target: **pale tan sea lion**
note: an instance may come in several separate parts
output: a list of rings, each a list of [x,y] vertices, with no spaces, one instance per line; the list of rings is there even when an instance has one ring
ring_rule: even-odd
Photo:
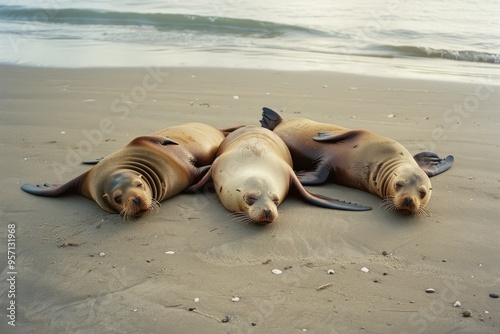
[[[367,130],[352,130],[335,125],[320,123],[307,119],[283,119],[275,112],[268,108],[263,108],[262,126],[271,130],[279,136],[286,144],[290,150],[300,180],[303,185],[315,185],[324,183],[329,179],[338,184],[367,191],[380,196],[383,200],[381,205],[390,211],[397,211],[405,214],[428,215],[428,211],[425,207],[431,196],[432,187],[429,177],[437,175],[447,170],[452,166],[454,159],[451,155],[442,160],[435,153],[425,152],[412,156],[402,145],[395,141]]]
[[[21,187],[24,191],[34,195],[55,197],[70,194],[79,194],[95,201],[100,207],[109,212],[118,213],[126,220],[139,217],[149,211],[158,209],[160,202],[177,194],[187,188],[200,178],[213,161],[218,148],[224,137],[223,132],[211,126],[198,123],[188,123],[188,124],[167,128],[149,135],[135,138],[125,147],[99,161],[96,166],[72,180],[62,185],[53,185],[47,184],[39,185],[25,184]]]
[[[190,188],[190,192],[200,191],[207,182],[212,180],[216,192],[222,204],[228,211],[233,212],[235,218],[243,221],[260,223],[265,224],[274,222],[278,216],[277,208],[287,196],[290,186],[293,185],[299,192],[303,199],[315,205],[327,208],[358,211],[370,210],[370,207],[348,203],[320,195],[310,193],[301,185],[292,168],[292,160],[288,149],[283,141],[271,131],[258,127],[248,126],[239,129],[228,135],[219,148],[215,160],[207,174],[195,185]]]

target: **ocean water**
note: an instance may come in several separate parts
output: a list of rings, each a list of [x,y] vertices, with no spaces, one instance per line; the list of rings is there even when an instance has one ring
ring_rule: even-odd
[[[0,6],[0,63],[58,67],[169,66],[250,68],[286,70],[326,70],[378,75],[430,77],[470,81],[483,80],[496,81],[500,80],[500,0],[423,0],[419,1],[393,0],[358,0],[344,1],[322,0],[266,0],[162,1],[158,0],[100,1],[42,1],[31,0],[23,1],[3,0]]]

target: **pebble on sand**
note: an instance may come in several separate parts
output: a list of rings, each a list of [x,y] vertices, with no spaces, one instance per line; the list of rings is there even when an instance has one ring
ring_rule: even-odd
[[[233,302],[237,302],[241,299],[239,297],[235,296],[231,299]]]
[[[470,310],[466,310],[462,313],[463,315],[463,317],[469,317],[471,316],[471,312]]]
[[[173,251],[166,251],[165,254],[170,255],[172,255],[176,253]]]
[[[435,293],[435,289],[431,288],[429,288],[424,291],[427,293]]]
[[[494,298],[499,298],[499,294],[494,293],[490,293],[489,296],[489,297]]]
[[[370,270],[366,267],[362,267],[360,270],[365,273],[368,273],[369,271]]]
[[[278,269],[274,269],[273,268],[272,273],[278,275],[282,274],[282,271]]]

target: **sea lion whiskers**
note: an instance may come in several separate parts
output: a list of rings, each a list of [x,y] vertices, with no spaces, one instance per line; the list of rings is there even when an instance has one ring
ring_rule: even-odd
[[[397,208],[394,202],[394,197],[392,196],[385,196],[380,203],[380,207],[385,209],[385,210],[390,212],[393,211],[397,211]]]
[[[396,211],[398,212],[404,208],[397,206],[394,202],[394,196],[388,196],[384,197],[379,206],[389,212]],[[427,217],[431,216],[430,211],[425,207],[421,206],[412,213],[414,215],[420,217]]]
[[[430,217],[431,215],[430,210],[429,210],[425,207],[420,207],[415,213],[416,216],[421,217]]]
[[[227,215],[227,217],[232,221],[238,221],[247,224],[255,224],[255,223],[259,224],[259,222],[258,222],[253,219],[245,212],[233,212]]]
[[[153,199],[152,197],[151,202],[150,208],[152,212],[158,212],[161,206],[161,203],[157,200],[154,198]]]

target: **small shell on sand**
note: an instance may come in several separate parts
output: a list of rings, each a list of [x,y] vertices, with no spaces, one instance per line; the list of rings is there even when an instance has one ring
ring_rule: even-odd
[[[105,255],[105,253],[104,252],[100,252],[99,256],[104,257]]]
[[[273,268],[272,273],[278,275],[282,274],[282,271],[278,269],[274,269]]]
[[[335,274],[335,271],[333,269],[329,269],[327,272],[327,274],[331,275]]]
[[[235,296],[231,299],[233,302],[237,302],[241,299],[239,297]]]
[[[360,270],[365,273],[368,273],[369,271],[370,270],[366,267],[362,267]]]
[[[435,293],[435,289],[431,288],[429,288],[424,291],[427,293]]]
[[[456,301],[453,305],[453,307],[461,307],[461,303],[458,301]]]
[[[176,253],[173,251],[166,251],[165,254],[170,255],[172,255]]]
[[[194,302],[198,303],[200,300],[197,296],[195,299],[194,297]]]
[[[390,114],[386,117],[393,118],[395,117],[395,114]]]

